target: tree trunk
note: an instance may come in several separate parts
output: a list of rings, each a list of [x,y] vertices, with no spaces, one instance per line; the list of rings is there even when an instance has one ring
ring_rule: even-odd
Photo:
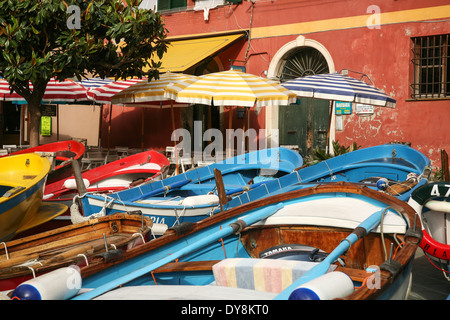
[[[39,106],[40,106],[39,100],[36,104],[36,102],[29,103],[28,106],[29,111],[30,115],[30,147],[35,147],[39,145],[40,125],[40,121],[41,115]]]
[[[38,79],[33,85],[34,89],[30,90],[30,81],[25,81],[21,83],[11,85],[12,89],[25,98],[28,104],[28,110],[30,114],[30,147],[35,147],[39,145],[40,125],[41,114],[40,109],[40,105],[46,89],[47,84],[50,79]]]

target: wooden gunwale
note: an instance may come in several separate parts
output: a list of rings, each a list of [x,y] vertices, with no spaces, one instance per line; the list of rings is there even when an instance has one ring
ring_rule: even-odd
[[[25,266],[20,266],[20,264],[33,259],[39,260],[42,264],[36,263],[33,267],[36,272],[46,272],[75,262],[79,253],[85,254],[87,257],[105,251],[104,235],[109,246],[114,245],[118,248],[126,245],[137,237],[132,235],[139,232],[144,236],[149,232],[152,225],[152,220],[146,217],[143,221],[141,216],[133,216],[125,214],[117,214],[95,219],[91,219],[77,224],[55,229],[45,232],[11,241],[6,243],[9,259],[7,259],[4,246],[0,246],[0,279],[9,279],[14,277],[32,274],[32,270]]]

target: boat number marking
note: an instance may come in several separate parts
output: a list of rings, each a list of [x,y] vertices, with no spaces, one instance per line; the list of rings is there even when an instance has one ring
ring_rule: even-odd
[[[439,186],[436,184],[434,184],[431,191],[430,195],[432,196],[436,196],[438,197],[442,196],[439,191]],[[444,197],[447,197],[446,198],[450,196],[450,185],[448,184],[443,185],[448,188],[447,192],[445,193]]]

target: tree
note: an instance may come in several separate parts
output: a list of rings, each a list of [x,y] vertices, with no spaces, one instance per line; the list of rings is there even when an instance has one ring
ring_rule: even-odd
[[[0,0],[0,75],[8,81],[12,90],[16,91],[27,101],[30,114],[30,146],[36,146],[39,140],[40,104],[48,82],[53,77],[59,80],[70,78],[86,78],[87,76],[112,77],[119,79],[148,76],[149,79],[158,78],[160,62],[154,62],[151,58],[154,54],[160,59],[167,49],[167,32],[159,14],[149,10],[138,9],[139,0],[22,0]],[[34,90],[30,90],[30,81]]]

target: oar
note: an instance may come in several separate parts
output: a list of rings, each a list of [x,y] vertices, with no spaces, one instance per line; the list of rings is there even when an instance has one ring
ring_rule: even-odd
[[[257,187],[270,181],[274,181],[272,180],[266,180],[268,181],[263,181],[249,185],[244,186],[227,191],[226,194],[227,196],[235,194],[241,192],[248,191]]]
[[[293,283],[278,295],[275,299],[278,300],[284,300],[288,299],[291,293],[298,287],[326,273],[332,263],[349,249],[352,244],[369,233],[380,224],[383,214],[386,209],[384,209],[374,213],[356,227],[353,232],[336,247],[321,263],[311,269]]]
[[[251,211],[243,217],[239,218],[236,222],[213,233],[161,259],[150,264],[104,284],[92,290],[72,298],[75,300],[85,300],[92,299],[108,291],[120,286],[144,275],[158,268],[183,256],[193,252],[209,244],[219,240],[236,232],[236,226],[244,226],[253,224],[272,215],[284,206],[280,202],[278,204]]]
[[[139,200],[148,197],[156,195],[162,193],[167,192],[172,189],[181,187],[182,186],[187,184],[192,181],[189,179],[185,179],[168,185],[154,190],[149,192],[128,200],[127,201],[131,202]]]

